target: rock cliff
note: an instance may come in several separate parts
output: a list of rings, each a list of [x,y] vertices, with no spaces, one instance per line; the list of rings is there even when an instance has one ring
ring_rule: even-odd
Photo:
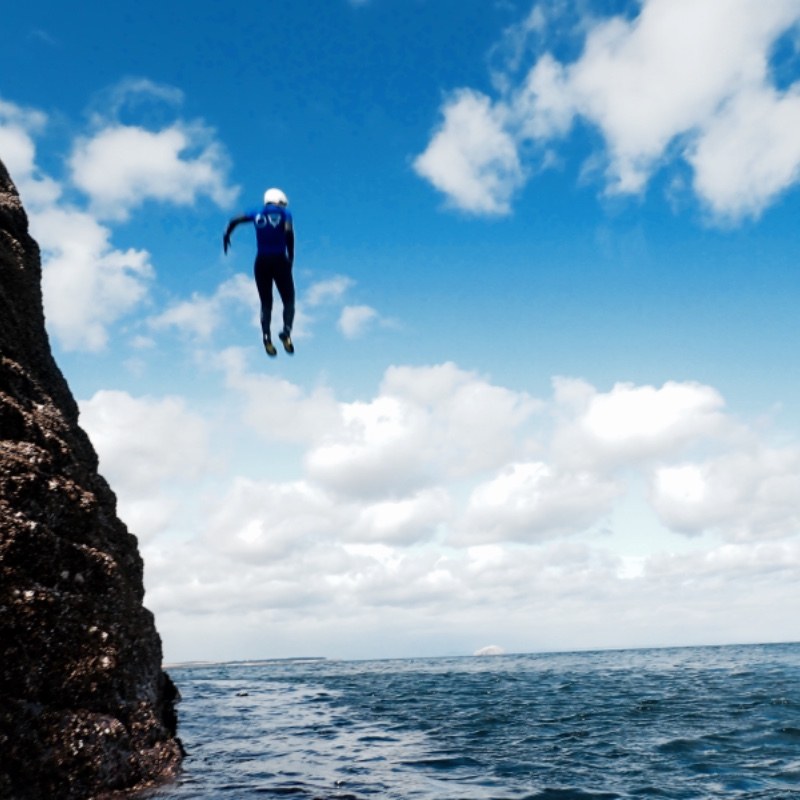
[[[143,567],[136,541],[116,515],[116,498],[98,471],[97,455],[79,424],[77,405],[51,353],[43,319],[40,252],[28,232],[27,217],[5,166],[0,161],[0,799],[57,798],[61,800],[96,797],[168,778],[179,768],[182,750],[175,736],[177,690],[161,668],[162,648],[151,613],[143,607]]]

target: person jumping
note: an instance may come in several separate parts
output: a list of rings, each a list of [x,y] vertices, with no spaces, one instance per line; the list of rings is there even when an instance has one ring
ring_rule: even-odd
[[[255,226],[257,250],[254,266],[254,274],[261,305],[261,325],[265,350],[270,357],[277,356],[277,351],[271,340],[270,328],[273,303],[273,281],[277,288],[283,305],[283,329],[279,337],[287,353],[294,354],[291,332],[295,313],[295,290],[292,272],[295,240],[292,215],[288,207],[288,200],[284,192],[276,188],[270,188],[265,192],[263,208],[231,219],[223,238],[224,254],[231,246],[230,234],[240,223],[251,222]]]

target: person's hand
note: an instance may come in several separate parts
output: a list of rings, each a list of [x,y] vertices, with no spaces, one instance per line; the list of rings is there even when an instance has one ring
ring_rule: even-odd
[[[226,255],[228,250],[231,246],[230,236],[229,232],[226,232],[223,237],[223,246],[224,252]]]

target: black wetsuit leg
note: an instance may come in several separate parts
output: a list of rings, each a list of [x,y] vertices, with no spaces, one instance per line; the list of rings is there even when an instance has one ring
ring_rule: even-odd
[[[292,273],[292,267],[288,259],[279,257],[275,260],[274,265],[273,277],[283,305],[283,316],[284,330],[290,332],[292,328],[295,314],[295,290]]]
[[[270,338],[270,328],[273,303],[273,292],[272,288],[273,280],[273,273],[272,260],[269,256],[258,255],[255,260],[254,269],[254,275],[261,305],[261,326],[264,337]]]

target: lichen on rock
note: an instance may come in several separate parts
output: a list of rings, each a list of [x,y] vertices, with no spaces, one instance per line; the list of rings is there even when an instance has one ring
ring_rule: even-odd
[[[52,355],[44,323],[39,248],[28,232],[27,217],[5,166],[0,161],[0,646],[0,798],[17,800],[50,797],[62,800],[107,796],[170,778],[179,768],[183,750],[176,736],[178,692],[161,666],[162,648],[152,614],[144,607],[143,566],[136,539],[117,516],[115,495],[98,471],[97,455],[78,421],[78,407]]]

